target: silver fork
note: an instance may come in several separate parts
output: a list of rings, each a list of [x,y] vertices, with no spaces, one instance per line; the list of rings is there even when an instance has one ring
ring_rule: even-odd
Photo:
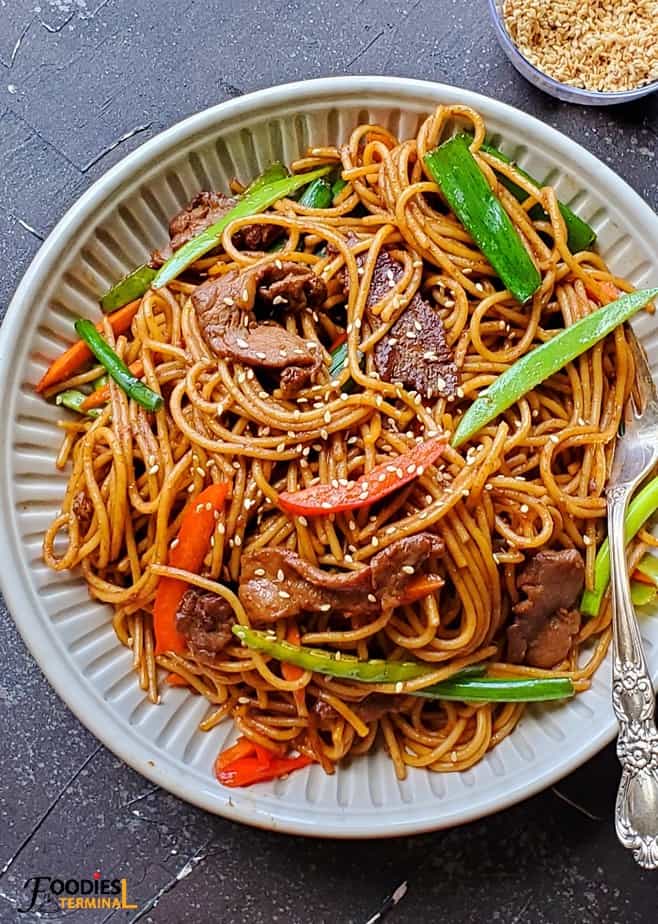
[[[628,503],[635,489],[658,461],[658,394],[643,349],[629,330],[630,340],[636,365],[636,386],[625,410],[624,427],[616,445],[611,473],[606,491],[608,508],[607,513],[611,563],[613,647],[612,682],[612,703],[619,725],[617,753],[622,766],[622,775],[615,806],[615,825],[618,838],[625,847],[632,849],[635,860],[644,868],[658,869],[658,732],[655,721],[655,695],[631,598],[624,534],[624,520]]]

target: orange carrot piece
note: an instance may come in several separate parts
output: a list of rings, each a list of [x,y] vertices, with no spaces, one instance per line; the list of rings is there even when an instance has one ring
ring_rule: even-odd
[[[110,400],[110,386],[107,384],[102,387],[94,391],[84,400],[80,406],[81,411],[85,411],[102,406]],[[130,372],[137,377],[141,377],[144,373],[143,361],[139,359],[129,365]]]
[[[410,582],[403,597],[400,602],[404,605],[408,605],[421,599],[442,587],[444,582],[438,575],[420,575]]]
[[[91,350],[84,341],[78,340],[52,363],[34,389],[40,393],[74,375],[84,363],[92,358]],[[141,303],[141,298],[129,303],[107,317],[115,336],[123,333],[128,329]],[[103,321],[99,321],[96,325],[97,331],[102,332],[103,328]]]
[[[215,513],[222,509],[229,487],[227,482],[219,482],[206,488],[188,504],[183,515],[177,543],[169,552],[169,566],[195,573],[199,572],[208,549],[211,537],[216,525]],[[155,655],[170,652],[183,653],[187,651],[187,642],[176,626],[176,614],[180,600],[189,586],[186,581],[177,578],[161,577],[157,588],[153,611],[153,620],[156,643]]]

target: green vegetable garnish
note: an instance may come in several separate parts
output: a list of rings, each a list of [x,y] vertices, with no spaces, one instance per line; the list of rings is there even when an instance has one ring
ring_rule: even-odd
[[[625,538],[626,544],[633,538],[646,522],[658,509],[658,476],[649,481],[630,502],[625,517]],[[580,605],[581,612],[593,616],[597,615],[604,595],[610,580],[610,562],[609,543],[606,537],[597,553],[594,574],[594,589],[584,591]]]
[[[300,204],[308,208],[321,209],[329,208],[332,204],[333,198],[332,185],[326,177],[320,177],[310,183],[299,200]]]
[[[558,206],[564,220],[568,236],[568,246],[573,254],[588,249],[596,241],[596,233],[593,228],[571,210],[568,205],[558,201]],[[481,144],[481,150],[503,162],[514,166],[517,172],[533,185],[539,188],[543,185],[522,169],[512,160],[496,148],[488,143]],[[504,175],[500,175],[499,180],[514,196],[521,204],[527,199],[528,195],[526,191]],[[548,220],[548,216],[540,204],[536,204],[529,212],[530,217],[536,220]]]
[[[425,156],[425,165],[442,192],[450,207],[473,238],[477,246],[485,255],[509,292],[521,303],[526,302],[541,285],[541,277],[506,211],[495,196],[469,148],[471,138],[464,133],[450,139]]]
[[[82,404],[88,396],[79,390],[75,389],[68,389],[56,395],[55,403],[81,414],[85,414],[91,417],[98,417],[101,412],[99,408],[94,408],[84,411],[80,408]]]
[[[281,161],[274,161],[259,174],[246,188],[241,194],[239,199],[246,195],[250,195],[273,182],[281,180],[291,176],[288,169]]]
[[[84,319],[78,319],[75,323],[75,329],[79,336],[87,345],[96,358],[104,367],[117,384],[132,398],[149,411],[156,411],[162,406],[163,400],[161,396],[153,391],[131,373],[127,366],[103,338],[91,321]]]
[[[467,702],[534,702],[555,700],[571,697],[575,692],[570,678],[484,678],[451,679],[417,691],[412,694],[420,697]]]
[[[124,277],[107,291],[100,300],[100,306],[104,312],[111,312],[140,297],[147,291],[156,275],[157,270],[147,265],[143,264]]]
[[[461,419],[451,441],[452,447],[457,448],[528,392],[592,347],[649,302],[658,296],[658,287],[629,293],[582,318],[568,328],[561,330],[552,338],[518,360],[495,380],[474,402]]]
[[[233,220],[260,213],[283,198],[288,197],[317,178],[326,175],[331,169],[330,165],[306,173],[289,176],[266,183],[259,184],[255,189],[246,191],[232,209],[221,218],[175,252],[159,270],[152,283],[152,288],[157,289],[167,284],[193,263],[217,246],[225,229]]]
[[[268,633],[236,625],[232,631],[246,647],[270,656],[284,663],[292,664],[302,669],[334,677],[368,683],[386,683],[395,684],[415,679],[434,672],[437,668],[420,662],[406,662],[379,660],[361,661],[355,657],[297,645],[281,640]],[[539,701],[566,698],[574,693],[571,681],[567,678],[528,679],[506,678],[485,678],[483,665],[474,665],[463,669],[447,680],[410,694],[427,698],[453,699],[465,702],[474,701],[508,702]]]

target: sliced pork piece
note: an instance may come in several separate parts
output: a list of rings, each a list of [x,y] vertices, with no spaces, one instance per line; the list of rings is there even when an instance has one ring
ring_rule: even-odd
[[[284,548],[266,548],[243,555],[239,591],[240,598],[253,623],[267,623],[305,613],[333,612],[346,617],[374,617],[384,609],[400,605],[410,584],[420,574],[430,557],[440,555],[443,550],[443,541],[428,532],[397,540],[372,558],[369,565],[358,571],[330,572],[314,566],[292,551]]]
[[[580,613],[573,608],[584,586],[584,562],[576,548],[556,551],[547,550],[537,553],[518,575],[517,586],[526,598],[514,606],[515,621],[507,630],[507,658],[512,663],[526,663],[536,667],[549,668],[560,662],[568,655],[573,637],[580,630]]]
[[[214,654],[224,649],[233,637],[232,628],[236,623],[235,614],[225,599],[214,593],[191,587],[183,595],[176,614],[176,624],[179,631],[185,636],[192,650],[201,653]]]

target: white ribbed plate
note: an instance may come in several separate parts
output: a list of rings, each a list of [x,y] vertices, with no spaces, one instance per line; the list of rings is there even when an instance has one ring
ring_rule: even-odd
[[[401,784],[383,753],[357,760],[328,778],[316,765],[285,780],[229,792],[212,777],[212,762],[232,731],[228,723],[206,735],[196,730],[207,706],[200,698],[163,685],[161,706],[149,706],[134,680],[129,653],[118,644],[110,625],[110,609],[89,600],[83,580],[70,574],[57,575],[44,568],[40,554],[43,530],[59,508],[66,476],[55,472],[54,459],[60,436],[54,424],[60,412],[35,395],[32,388],[52,356],[72,339],[72,317],[98,315],[97,296],[165,240],[166,219],[201,188],[224,188],[233,174],[246,181],[273,159],[291,160],[309,143],[322,144],[344,140],[359,121],[380,121],[404,138],[414,134],[422,119],[439,101],[464,103],[479,109],[499,144],[533,175],[554,183],[560,196],[596,227],[601,251],[614,270],[638,285],[658,285],[655,251],[658,219],[638,195],[601,162],[552,128],[499,102],[453,87],[395,78],[356,78],[316,80],[258,92],[220,105],[192,117],[141,146],[101,178],[64,217],[38,253],[12,301],[0,335],[0,391],[5,409],[1,418],[0,538],[3,589],[17,626],[52,685],[84,724],[119,756],[157,784],[207,810],[259,826],[303,834],[348,837],[411,833],[465,822],[514,803],[547,786],[583,762],[613,738],[615,726],[609,700],[610,667],[606,661],[589,691],[568,705],[529,709],[516,732],[476,767],[463,774],[438,775],[416,770]],[[653,676],[658,679],[658,620],[644,619],[643,629]],[[653,319],[643,314],[636,325],[654,365],[658,363],[658,346]]]

